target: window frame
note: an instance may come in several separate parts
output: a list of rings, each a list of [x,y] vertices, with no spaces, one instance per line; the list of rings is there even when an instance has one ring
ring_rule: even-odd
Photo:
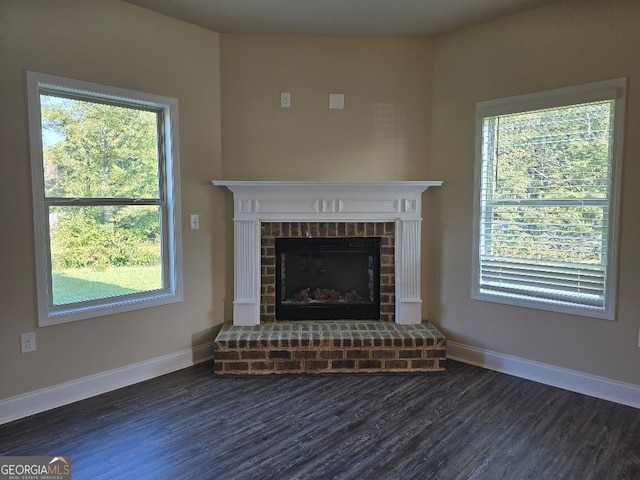
[[[182,241],[180,205],[180,184],[178,120],[178,100],[173,98],[36,72],[26,71],[26,77],[33,206],[38,324],[43,327],[174,303],[182,301]],[[162,289],[59,305],[52,305],[52,274],[50,250],[50,232],[47,212],[48,207],[61,203],[46,201],[44,185],[44,169],[40,93],[65,96],[91,102],[149,110],[158,112],[159,179],[160,193],[158,200],[151,203],[160,206],[162,247]],[[93,199],[81,199],[61,202],[69,206],[84,206],[97,205]],[[118,198],[97,202],[101,205],[122,204]]]
[[[475,166],[471,295],[472,299],[608,320],[614,320],[616,311],[619,219],[623,144],[624,146],[624,130],[626,87],[626,77],[609,80],[480,102],[476,106]],[[546,299],[529,295],[509,294],[481,285],[480,281],[482,204],[483,180],[483,124],[485,118],[574,105],[607,100],[615,101],[613,122],[612,147],[610,159],[611,170],[608,202],[607,249],[607,262],[605,266],[605,278],[604,303],[602,307],[559,300]]]

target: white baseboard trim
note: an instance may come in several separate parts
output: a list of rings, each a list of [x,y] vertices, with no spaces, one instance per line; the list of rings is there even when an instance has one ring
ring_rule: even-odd
[[[207,343],[196,347],[165,355],[141,362],[96,374],[0,400],[0,425],[22,418],[127,386],[195,365],[213,358],[213,343]]]
[[[447,341],[447,357],[455,360],[552,386],[640,409],[640,386],[554,366],[463,344]]]

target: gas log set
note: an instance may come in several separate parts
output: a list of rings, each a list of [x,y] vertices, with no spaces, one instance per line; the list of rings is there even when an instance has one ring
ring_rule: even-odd
[[[294,293],[291,298],[284,299],[283,303],[288,304],[322,303],[354,303],[363,302],[366,300],[354,289],[344,292],[339,291],[332,288],[314,288],[308,287]]]

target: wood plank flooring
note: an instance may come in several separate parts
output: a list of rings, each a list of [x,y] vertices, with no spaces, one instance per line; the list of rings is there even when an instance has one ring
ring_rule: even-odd
[[[209,362],[126,388],[0,426],[0,455],[62,455],[71,457],[73,479],[337,479],[500,479],[589,480],[640,479],[640,410],[562,390],[456,362],[449,361],[446,373],[366,375],[303,375],[231,377],[214,376]]]

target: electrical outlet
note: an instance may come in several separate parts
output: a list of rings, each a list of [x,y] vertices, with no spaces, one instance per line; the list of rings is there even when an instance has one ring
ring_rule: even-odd
[[[26,353],[36,351],[36,340],[35,331],[30,333],[20,334],[21,344],[21,353]]]
[[[287,108],[291,107],[291,93],[289,92],[281,92],[281,107],[283,108]]]

